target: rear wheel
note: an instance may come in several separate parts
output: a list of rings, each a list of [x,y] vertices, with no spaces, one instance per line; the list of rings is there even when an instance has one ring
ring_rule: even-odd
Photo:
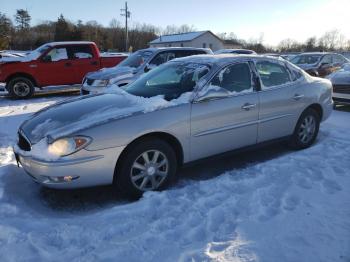
[[[176,175],[177,163],[176,154],[170,145],[164,141],[159,139],[146,139],[130,146],[121,160],[121,164],[115,172],[115,183],[119,191],[120,191],[125,195],[133,198],[142,196],[143,193],[147,191],[155,191],[164,189],[174,181]]]
[[[306,110],[305,110],[299,119],[291,139],[290,144],[293,148],[298,149],[303,149],[308,147],[312,145],[314,142],[318,134],[320,122],[320,116],[314,109],[310,108]]]
[[[24,99],[33,96],[34,92],[34,86],[33,82],[29,79],[25,77],[15,77],[9,81],[7,85],[7,89],[11,96],[18,99]]]

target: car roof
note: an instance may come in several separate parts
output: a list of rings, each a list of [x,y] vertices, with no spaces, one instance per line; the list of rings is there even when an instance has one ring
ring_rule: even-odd
[[[330,54],[334,54],[336,53],[328,52],[306,52],[298,54],[301,55],[323,55]]]
[[[151,47],[153,48],[142,49],[139,51],[150,51],[154,52],[159,51],[176,50],[198,50],[203,51],[210,52],[210,50],[206,48],[187,47],[157,47],[159,48]]]
[[[58,42],[51,42],[47,44],[51,46],[66,45],[72,45],[87,44],[91,44],[95,45],[95,43],[91,41],[62,41]]]
[[[262,55],[246,54],[215,54],[213,55],[210,54],[206,55],[197,55],[180,58],[178,58],[171,61],[191,62],[195,63],[212,64],[223,64],[236,61],[257,60],[270,60],[282,62],[286,62],[287,61],[282,58],[278,57],[274,57]]]

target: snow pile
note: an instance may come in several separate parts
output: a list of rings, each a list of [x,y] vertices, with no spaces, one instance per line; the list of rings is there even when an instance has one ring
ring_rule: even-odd
[[[64,200],[58,202],[53,199],[64,199],[62,191],[42,190],[20,169],[16,168],[9,142],[14,140],[19,122],[29,116],[28,112],[46,103],[22,105],[12,100],[5,106],[9,113],[0,117],[0,244],[1,261],[53,261],[57,260],[76,261],[235,261],[332,262],[350,261],[350,178],[349,174],[350,166],[349,113],[336,111],[327,122],[322,125],[317,143],[309,149],[300,151],[280,150],[272,156],[272,148],[208,161],[187,170],[197,181],[191,180],[183,176],[186,170],[179,171],[180,181],[170,189],[162,192],[149,192],[139,201],[127,203],[123,200],[107,200],[97,205],[93,202],[78,200],[84,194],[79,190]],[[89,191],[89,199],[98,199],[112,189],[103,188]],[[243,158],[249,158],[243,168],[235,165]],[[227,164],[231,167],[221,174],[222,166]]]

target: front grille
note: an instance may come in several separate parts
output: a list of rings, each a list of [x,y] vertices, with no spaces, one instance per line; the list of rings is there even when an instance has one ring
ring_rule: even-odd
[[[350,85],[333,85],[333,92],[335,93],[339,93],[350,94]]]
[[[25,151],[29,151],[31,150],[31,146],[28,140],[19,132],[18,135],[18,144],[19,148]]]
[[[91,79],[87,78],[86,81],[87,85],[91,86],[93,84],[94,80],[95,79]]]

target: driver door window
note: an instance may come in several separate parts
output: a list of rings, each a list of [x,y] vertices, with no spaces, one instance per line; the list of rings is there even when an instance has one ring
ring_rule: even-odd
[[[54,48],[46,55],[51,57],[51,61],[57,61],[64,60],[68,59],[67,49],[65,48]]]
[[[235,64],[227,67],[223,69],[214,77],[210,83],[210,86],[223,88],[233,93],[244,93],[248,92],[253,91],[252,85],[250,68],[247,63],[241,63],[239,64]]]

